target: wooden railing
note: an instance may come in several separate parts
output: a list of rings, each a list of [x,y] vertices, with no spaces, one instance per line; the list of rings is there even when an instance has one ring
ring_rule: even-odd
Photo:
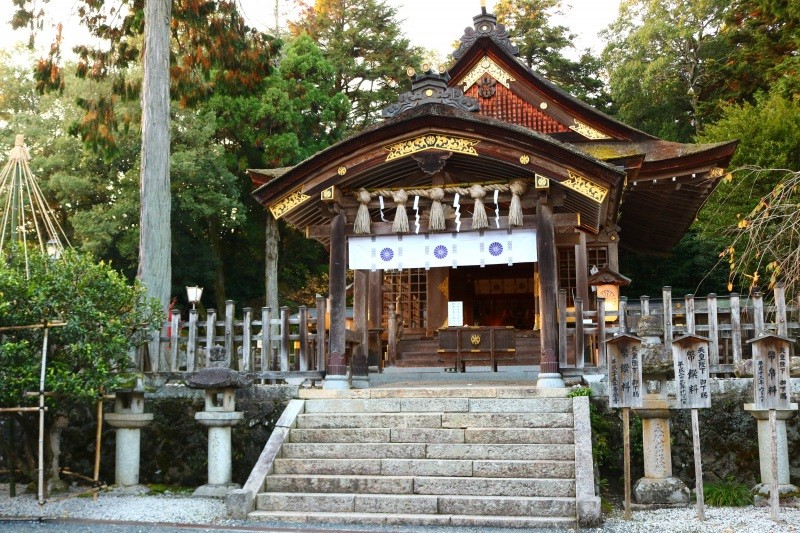
[[[219,366],[247,373],[256,379],[284,379],[289,377],[324,378],[327,354],[325,321],[326,311],[325,298],[317,298],[315,310],[302,306],[293,318],[288,307],[281,307],[276,313],[269,307],[262,308],[257,316],[251,308],[242,308],[242,319],[237,319],[234,301],[227,301],[224,316],[218,316],[216,310],[208,308],[205,320],[200,320],[196,310],[190,310],[187,322],[182,320],[180,311],[173,311],[169,321],[164,321],[159,337],[158,354],[147,353],[146,344],[135,357],[135,365],[140,371],[158,373],[191,373],[207,367]]]
[[[780,285],[775,288],[772,305],[765,305],[761,293],[754,293],[751,298],[743,298],[735,293],[721,297],[711,294],[704,298],[696,298],[691,295],[673,299],[670,287],[664,287],[661,300],[653,300],[644,295],[637,301],[620,298],[618,310],[606,311],[604,299],[598,298],[597,310],[586,310],[580,298],[575,298],[575,308],[566,308],[566,293],[561,292],[558,299],[559,317],[566,317],[559,321],[560,368],[583,368],[587,365],[604,368],[606,364],[605,340],[618,333],[638,334],[637,326],[642,316],[655,316],[663,328],[662,342],[669,344],[676,338],[691,332],[708,338],[712,369],[713,374],[731,373],[741,361],[752,357],[748,341],[761,334],[768,332],[796,339],[800,333],[800,296],[796,303],[787,305],[784,287]]]

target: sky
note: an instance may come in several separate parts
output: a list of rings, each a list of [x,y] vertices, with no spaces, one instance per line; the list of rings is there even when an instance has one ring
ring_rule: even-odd
[[[388,0],[388,3],[397,7],[404,32],[414,45],[437,50],[443,59],[451,52],[453,42],[460,38],[465,27],[472,26],[472,17],[480,13],[480,0]],[[577,50],[591,48],[595,54],[599,54],[604,46],[596,35],[616,18],[620,0],[564,0],[564,16],[553,20],[554,24],[565,25],[578,36],[574,44]],[[63,22],[65,29],[66,49],[71,49],[72,41],[77,42],[83,37],[73,30],[78,24],[78,16],[74,13],[76,0],[51,0],[46,4],[42,4],[42,0],[36,0],[49,15],[44,27],[52,28],[56,22]],[[241,8],[249,24],[261,29],[274,28],[274,0],[239,0]],[[11,0],[0,0],[0,48],[11,48],[18,42],[27,40],[27,32],[13,31],[8,23],[14,10]],[[280,0],[284,18],[291,13],[294,0]],[[52,41],[52,36],[42,36],[39,40],[39,46],[47,46]],[[487,8],[491,13],[496,0],[487,0]]]

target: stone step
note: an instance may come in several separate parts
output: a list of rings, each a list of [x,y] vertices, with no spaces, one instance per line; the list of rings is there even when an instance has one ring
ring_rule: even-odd
[[[574,428],[568,428],[465,428],[465,444],[494,444],[500,442],[508,445],[517,444],[574,444]]]
[[[484,478],[428,476],[382,476],[356,475],[344,477],[337,475],[276,474],[266,477],[266,492],[329,493],[395,494],[448,495],[548,497],[575,497],[575,482],[571,479],[512,478]]]
[[[262,493],[256,497],[256,510],[265,511],[383,513],[462,515],[525,516],[571,517],[576,515],[575,498],[550,498],[486,496],[451,496],[340,494],[311,493],[307,494],[291,493]]]
[[[420,477],[413,477],[414,494],[441,495],[507,496],[512,497],[575,497],[575,482],[571,479],[512,478]]]
[[[285,443],[281,449],[281,458],[316,459],[401,458],[409,459],[416,458],[426,458],[426,444],[422,443],[327,443],[322,445],[314,443]]]
[[[575,473],[574,462],[567,460],[524,460],[418,459],[363,458],[357,459],[313,459],[305,458],[277,458],[274,463],[274,474],[335,475],[373,475],[396,476],[442,476],[461,477],[465,476],[495,478],[541,478],[574,479]]]
[[[443,413],[441,417],[441,428],[488,428],[492,429],[505,428],[573,428],[573,415],[569,413],[556,413],[539,412],[535,413]]]
[[[575,528],[577,524],[575,517],[544,517],[461,515],[382,513],[336,513],[293,511],[254,511],[248,515],[250,519],[274,522],[311,524],[346,524],[368,526],[403,526],[410,527],[439,526],[485,528],[492,527],[497,528],[534,529],[551,528],[565,529]]]
[[[459,386],[429,387],[412,388],[408,387],[398,388],[385,387],[368,389],[333,390],[325,389],[299,389],[299,399],[361,399],[402,398],[471,398],[475,399],[488,398],[511,398],[524,399],[547,398],[567,398],[569,390],[565,388],[561,389],[551,389],[537,388],[533,385],[529,386],[495,386],[463,384]]]
[[[554,446],[550,444],[429,444],[427,448],[426,457],[430,459],[514,460],[562,460],[569,461],[574,460],[575,453],[573,445]]]
[[[414,478],[410,476],[404,477],[397,477],[358,475],[343,477],[339,475],[274,474],[267,477],[265,481],[265,492],[320,493],[349,493],[372,494],[413,494]]]
[[[377,414],[359,413],[352,414],[334,413],[322,413],[318,414],[302,414],[297,416],[297,427],[301,429],[369,428],[441,428],[441,414],[435,413],[426,414],[408,413],[381,413]]]
[[[386,443],[391,442],[391,432],[394,431],[389,428],[345,428],[341,429],[292,429],[289,435],[289,441],[293,443]],[[437,430],[440,431],[460,431],[458,430]],[[461,437],[463,443],[463,431],[461,431]]]
[[[305,414],[330,413],[427,413],[431,412],[454,413],[470,413],[481,414],[485,413],[510,414],[572,414],[572,400],[568,398],[540,398],[518,399],[492,398],[428,398],[423,398],[309,399],[305,401]]]

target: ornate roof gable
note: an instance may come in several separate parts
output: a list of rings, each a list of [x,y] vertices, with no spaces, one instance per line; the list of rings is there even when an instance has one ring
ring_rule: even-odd
[[[513,44],[510,39],[509,34],[504,25],[497,23],[497,17],[493,14],[487,13],[486,7],[482,6],[480,15],[473,17],[474,28],[467,27],[464,34],[461,38],[459,48],[451,54],[458,61],[479,37],[488,36],[502,49],[516,58],[519,54],[519,48]]]
[[[398,96],[398,101],[388,106],[382,110],[382,117],[391,118],[405,111],[423,104],[437,103],[446,105],[474,113],[480,109],[477,99],[464,95],[462,89],[458,87],[448,87],[449,76],[443,68],[441,74],[433,71],[428,64],[423,64],[423,73],[417,74],[410,66],[406,72],[412,77],[412,90]]]

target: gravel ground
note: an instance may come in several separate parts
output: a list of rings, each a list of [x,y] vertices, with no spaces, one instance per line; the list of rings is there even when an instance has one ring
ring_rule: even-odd
[[[272,524],[229,520],[226,516],[224,503],[218,500],[166,493],[155,496],[114,496],[108,493],[101,493],[96,501],[90,497],[56,497],[39,507],[34,494],[20,492],[16,498],[9,498],[7,485],[0,485],[0,518],[6,519],[10,517],[57,518],[210,525],[225,527],[303,527],[286,524]],[[616,510],[611,517],[607,517],[602,528],[584,531],[601,531],[619,533],[699,533],[709,532],[732,533],[768,533],[800,532],[800,509],[781,508],[782,523],[777,524],[770,519],[769,508],[758,507],[728,508],[706,508],[706,522],[697,521],[694,507],[678,509],[667,509],[648,511],[634,511],[632,521],[623,521],[621,510]],[[425,531],[445,533],[449,531],[496,533],[509,530],[488,529],[425,528]],[[331,529],[358,531],[375,531],[374,527],[362,528],[354,526],[331,526]],[[409,528],[393,527],[383,531],[422,531],[422,528]],[[0,521],[0,529],[10,530],[10,522]],[[313,526],[317,530],[329,529],[324,526]]]

